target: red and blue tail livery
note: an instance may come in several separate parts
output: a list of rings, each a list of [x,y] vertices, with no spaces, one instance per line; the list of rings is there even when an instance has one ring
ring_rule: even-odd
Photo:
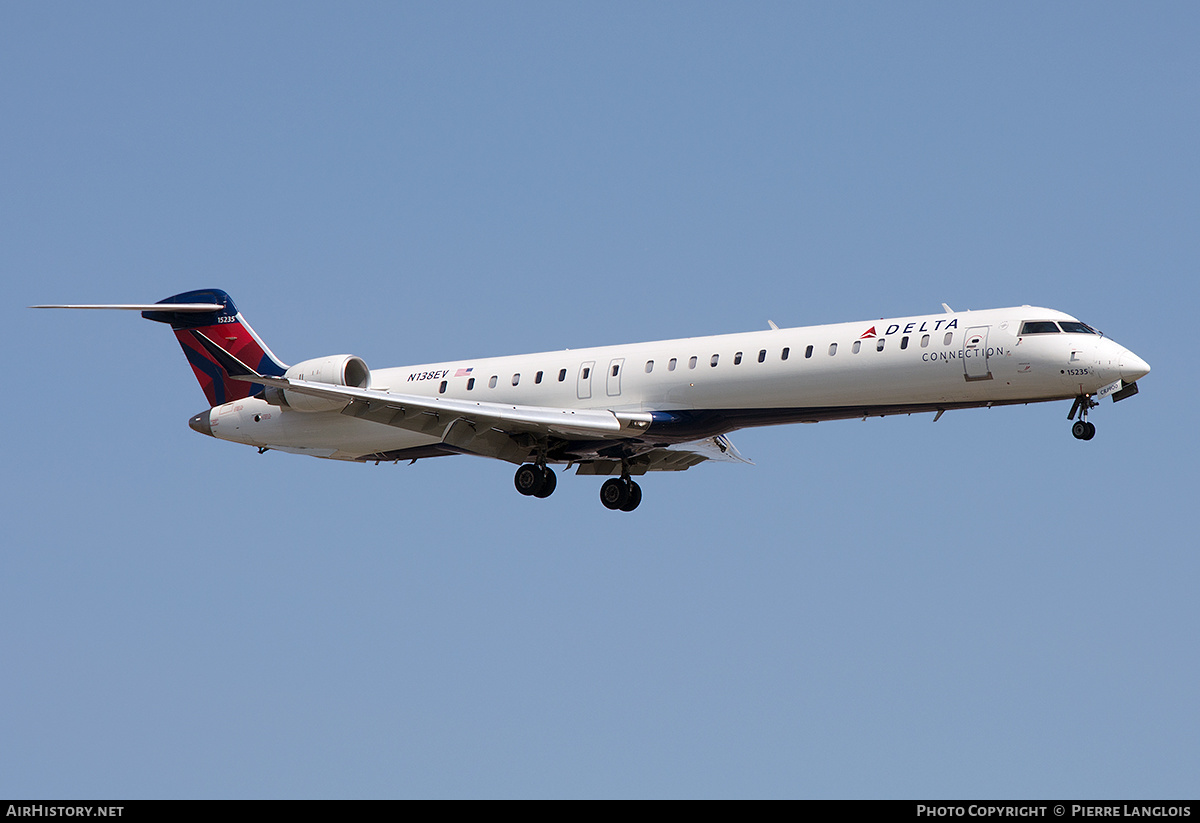
[[[251,396],[262,390],[263,386],[232,379],[226,370],[201,343],[196,333],[201,334],[238,360],[262,375],[282,376],[286,369],[244,319],[227,293],[217,289],[203,289],[178,294],[159,301],[154,310],[141,311],[145,319],[170,324],[211,406],[216,406]]]

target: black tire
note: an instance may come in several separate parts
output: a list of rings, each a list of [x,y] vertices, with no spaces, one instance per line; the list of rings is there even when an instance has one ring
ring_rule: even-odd
[[[543,470],[543,482],[541,487],[538,491],[534,492],[534,496],[540,499],[548,498],[555,490],[557,483],[555,472],[547,466]]]
[[[636,509],[642,500],[642,491],[640,485],[630,480],[629,485],[629,498],[625,504],[620,507],[620,511],[630,512]]]
[[[619,510],[627,503],[630,493],[629,487],[622,479],[611,478],[602,485],[600,492],[600,498],[604,506],[611,510]]]
[[[1081,420],[1075,422],[1072,427],[1072,434],[1076,439],[1083,440],[1089,439],[1088,436],[1088,424]]]
[[[1094,438],[1096,432],[1096,428],[1094,424],[1090,422],[1086,422],[1087,431],[1084,440],[1089,441]]]
[[[514,485],[518,492],[525,496],[536,495],[540,491],[545,482],[545,477],[540,469],[535,464],[526,464],[519,467],[514,476]]]

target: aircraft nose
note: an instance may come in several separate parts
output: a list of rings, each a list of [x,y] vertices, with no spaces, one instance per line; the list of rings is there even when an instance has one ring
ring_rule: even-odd
[[[1147,363],[1131,351],[1125,349],[1121,355],[1119,361],[1119,369],[1122,380],[1128,383],[1133,383],[1150,372],[1151,368]]]
[[[210,420],[211,409],[196,415],[189,419],[189,427],[197,432],[209,436],[213,436]]]

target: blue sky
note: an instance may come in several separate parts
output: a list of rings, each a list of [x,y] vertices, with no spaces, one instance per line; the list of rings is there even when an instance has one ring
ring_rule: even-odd
[[[0,267],[11,292],[4,311],[9,439],[0,576],[0,797],[778,796],[813,797],[1196,797],[1200,773],[1195,530],[1197,414],[1183,374],[1198,287],[1200,204],[1200,12],[1193,3],[603,4],[6,4],[0,8]],[[731,438],[757,466],[714,465],[645,478],[643,506],[629,516],[602,509],[595,478],[564,476],[545,502],[516,495],[508,464],[456,456],[405,466],[344,465],[217,443],[186,428],[205,401],[170,334],[129,314],[30,312],[40,302],[142,302],[198,287],[222,287],[285,362],[349,351],[378,366],[808,324],[1030,303],[1066,310],[1130,347],[1154,367],[1135,399],[1097,409],[1095,441],[1070,438],[1067,403],[757,430]]]

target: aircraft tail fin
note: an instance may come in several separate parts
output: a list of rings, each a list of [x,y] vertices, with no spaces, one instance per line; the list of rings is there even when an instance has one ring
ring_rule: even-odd
[[[261,385],[232,379],[220,361],[209,352],[193,332],[198,332],[221,349],[262,375],[281,376],[287,369],[244,319],[227,293],[216,288],[191,291],[171,296],[142,311],[142,316],[148,320],[170,324],[211,406],[216,406],[253,395],[262,389]]]
[[[114,310],[140,311],[144,318],[171,326],[211,406],[215,406],[250,396],[262,390],[263,386],[232,378],[223,363],[240,362],[262,376],[282,376],[288,368],[271,351],[244,319],[227,293],[218,289],[203,289],[174,295],[154,304],[60,304],[31,306],[37,308]],[[233,360],[215,357],[202,341],[206,337],[208,346],[214,346],[232,356]]]

